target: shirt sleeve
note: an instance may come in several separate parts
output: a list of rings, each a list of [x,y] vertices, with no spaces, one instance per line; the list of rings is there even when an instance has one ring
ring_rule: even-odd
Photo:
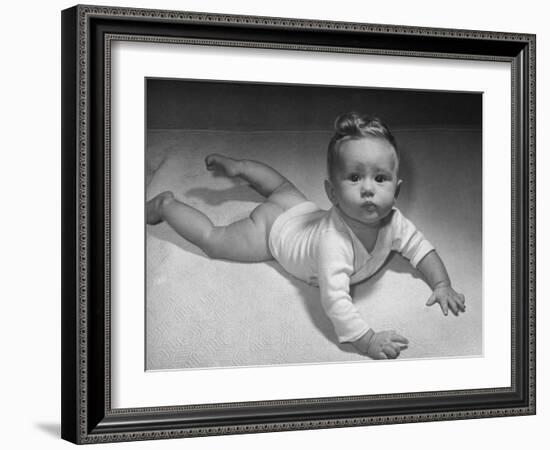
[[[321,237],[318,249],[318,278],[322,305],[326,314],[333,323],[339,342],[352,342],[358,339],[370,329],[353,303],[350,294],[350,278],[353,272],[353,266],[354,256],[352,244],[337,232],[333,231],[326,231]]]
[[[430,252],[434,250],[433,245],[425,239],[422,233],[416,229],[415,225],[405,217],[397,210],[394,212],[393,225],[393,233],[392,250],[399,252],[416,268],[422,259]]]

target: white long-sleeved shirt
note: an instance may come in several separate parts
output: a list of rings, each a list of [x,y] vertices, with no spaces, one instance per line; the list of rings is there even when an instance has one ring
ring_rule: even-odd
[[[416,228],[398,209],[394,208],[379,231],[374,248],[369,253],[357,237],[344,221],[335,207],[327,211],[321,210],[312,202],[305,202],[290,209],[277,218],[272,228],[269,239],[269,247],[274,258],[292,275],[310,284],[320,286],[321,302],[325,312],[332,322],[340,342],[352,342],[358,339],[369,330],[369,326],[353,303],[350,294],[350,285],[363,281],[373,275],[385,262],[391,251],[400,252],[415,268],[425,255],[434,249],[431,245]]]

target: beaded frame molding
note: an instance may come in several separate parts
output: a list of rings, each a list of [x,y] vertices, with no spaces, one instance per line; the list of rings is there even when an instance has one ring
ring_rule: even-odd
[[[62,11],[62,438],[78,444],[291,430],[535,414],[535,35],[524,34],[262,17],[227,15],[78,5]],[[111,408],[110,298],[110,93],[111,43],[116,40],[347,53],[509,62],[511,66],[512,205],[511,218],[512,281],[511,290],[511,386],[502,388],[340,397],[126,409]]]

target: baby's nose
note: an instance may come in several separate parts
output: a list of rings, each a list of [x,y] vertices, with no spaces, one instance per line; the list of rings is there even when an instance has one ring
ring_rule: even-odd
[[[373,181],[365,180],[362,185],[362,190],[363,195],[372,195],[374,192],[374,184],[371,182]]]

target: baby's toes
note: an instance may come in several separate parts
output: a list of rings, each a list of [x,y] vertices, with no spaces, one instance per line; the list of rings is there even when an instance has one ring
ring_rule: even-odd
[[[214,170],[216,167],[216,155],[214,154],[210,154],[212,155],[208,155],[205,159],[206,168],[209,170]]]
[[[166,205],[174,200],[174,194],[170,191],[166,191],[159,194],[155,197],[146,203],[146,220],[147,224],[151,225],[155,225],[163,221],[162,214],[162,208]]]
[[[220,172],[226,175],[231,177],[239,175],[239,162],[231,158],[218,154],[210,154],[205,159],[207,170],[212,171]]]
[[[211,154],[206,157],[205,160],[207,170],[214,171],[219,171],[230,175],[231,169],[232,164],[233,160],[229,158],[222,155],[216,154]]]

